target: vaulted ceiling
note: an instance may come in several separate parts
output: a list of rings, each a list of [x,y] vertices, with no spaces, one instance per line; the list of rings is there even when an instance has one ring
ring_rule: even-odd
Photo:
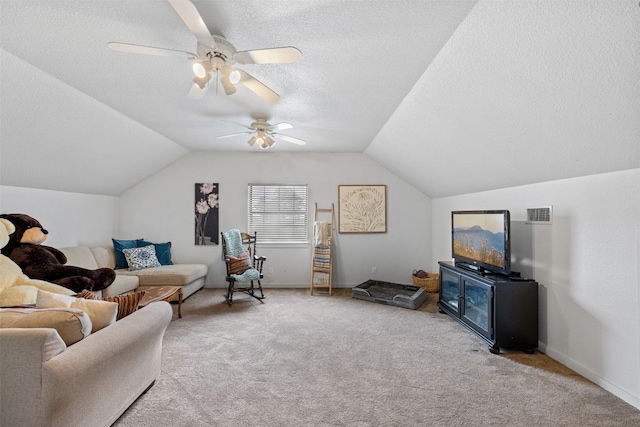
[[[390,0],[366,1],[192,0],[210,31],[224,36],[239,50],[295,45],[303,53],[302,61],[291,64],[254,64],[241,67],[282,96],[277,103],[266,102],[242,86],[230,97],[214,87],[199,101],[187,97],[193,75],[189,60],[117,52],[107,48],[107,42],[116,41],[195,52],[197,40],[166,0],[0,0],[0,184],[115,196],[190,151],[255,151],[243,136],[218,140],[216,136],[245,130],[229,121],[249,124],[258,117],[294,125],[286,134],[308,141],[303,147],[282,140],[268,151],[365,153],[433,198],[640,167],[640,8],[635,0],[605,1],[456,1]]]

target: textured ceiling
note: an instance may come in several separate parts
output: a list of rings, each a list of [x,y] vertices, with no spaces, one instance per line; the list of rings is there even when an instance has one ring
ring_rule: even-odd
[[[240,50],[292,45],[302,50],[303,60],[294,64],[243,65],[244,69],[281,95],[279,103],[269,104],[241,86],[232,97],[211,89],[201,101],[187,98],[193,75],[187,60],[122,53],[107,48],[107,42],[114,41],[194,51],[196,40],[166,0],[0,0],[0,182],[5,185],[116,195],[192,150],[251,151],[244,138],[215,139],[220,135],[244,130],[222,119],[249,124],[255,117],[294,124],[289,135],[307,140],[305,147],[282,141],[272,151],[321,152],[364,152],[433,198],[443,196],[640,167],[640,80],[640,9],[636,1],[399,1],[277,1],[271,0],[193,1],[211,32],[223,35]]]
[[[476,5],[365,152],[432,197],[462,194],[640,167],[640,9],[636,1],[481,1]],[[388,149],[395,144],[402,149]]]

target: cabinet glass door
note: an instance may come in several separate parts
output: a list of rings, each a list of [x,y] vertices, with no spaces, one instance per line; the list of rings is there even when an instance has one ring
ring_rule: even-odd
[[[459,302],[460,290],[459,281],[460,275],[443,268],[441,271],[440,302],[456,314],[459,314]]]
[[[493,330],[492,325],[493,321],[492,304],[492,286],[483,282],[462,276],[464,295],[462,311],[462,316],[470,326],[488,338],[493,339]]]

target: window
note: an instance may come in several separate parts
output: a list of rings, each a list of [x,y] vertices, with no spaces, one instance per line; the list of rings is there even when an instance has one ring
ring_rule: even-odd
[[[308,244],[308,185],[276,185],[248,184],[248,233],[256,232],[260,243]]]

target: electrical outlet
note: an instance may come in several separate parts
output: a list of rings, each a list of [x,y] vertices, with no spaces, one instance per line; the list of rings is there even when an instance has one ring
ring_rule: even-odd
[[[268,269],[268,273],[271,274],[275,273],[274,272],[274,271],[273,267],[269,267]]]
[[[372,267],[372,274],[376,274],[377,273],[377,269],[376,267]]]

